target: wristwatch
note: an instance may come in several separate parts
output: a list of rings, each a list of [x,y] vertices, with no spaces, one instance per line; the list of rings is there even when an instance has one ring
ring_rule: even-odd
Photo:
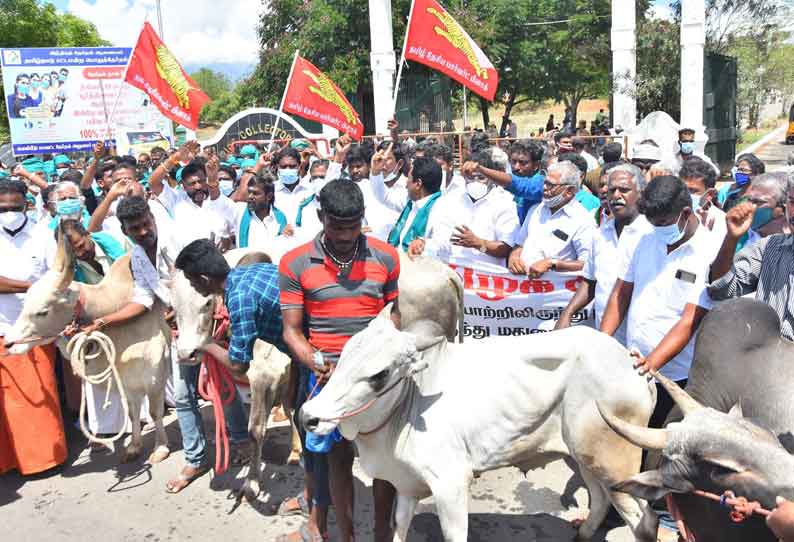
[[[487,254],[487,242],[485,241],[483,241],[480,245],[478,249],[480,253]]]
[[[553,271],[557,271],[557,267],[558,261],[556,258],[552,258],[551,261],[550,269]]]
[[[95,321],[98,327],[98,330],[100,330],[106,327],[107,326],[107,322],[104,319],[100,318]]]

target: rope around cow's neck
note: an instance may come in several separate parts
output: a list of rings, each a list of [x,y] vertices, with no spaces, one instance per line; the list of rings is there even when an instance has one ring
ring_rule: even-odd
[[[69,341],[67,348],[73,370],[77,376],[89,384],[97,386],[107,383],[103,411],[111,404],[109,398],[114,378],[118,389],[124,415],[124,424],[117,434],[110,438],[101,438],[92,433],[85,427],[86,407],[86,399],[85,386],[81,391],[81,401],[79,414],[81,431],[89,441],[103,444],[109,447],[125,434],[127,422],[129,418],[129,407],[124,386],[116,365],[116,349],[112,340],[102,332],[96,331],[90,334],[82,332],[78,333]],[[99,373],[92,375],[86,374],[86,361],[97,359],[103,353],[108,362],[108,367]],[[96,345],[97,351],[90,354],[87,351],[90,344]]]

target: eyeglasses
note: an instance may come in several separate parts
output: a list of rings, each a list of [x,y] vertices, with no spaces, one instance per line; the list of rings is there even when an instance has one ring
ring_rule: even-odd
[[[553,188],[562,186],[564,187],[571,186],[561,183],[553,183],[549,181],[544,181],[543,186],[545,187],[543,188],[553,189]]]

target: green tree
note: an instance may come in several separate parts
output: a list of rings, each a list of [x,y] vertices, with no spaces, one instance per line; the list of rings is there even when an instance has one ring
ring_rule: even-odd
[[[60,14],[52,4],[39,2],[35,0],[0,0],[0,47],[90,47],[107,46],[111,44],[102,39],[93,24],[70,14]],[[8,140],[8,122],[5,99],[3,99],[0,108],[0,140]],[[5,95],[0,78],[0,91]]]
[[[227,76],[222,73],[205,67],[189,75],[207,95],[213,100],[217,100],[232,90],[232,85]]]

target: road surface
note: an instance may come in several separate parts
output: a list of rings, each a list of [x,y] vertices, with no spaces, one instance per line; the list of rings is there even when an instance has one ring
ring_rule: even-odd
[[[167,419],[169,438],[174,452],[165,462],[152,466],[142,462],[117,467],[118,452],[90,455],[77,430],[69,430],[71,456],[61,471],[24,479],[15,473],[0,476],[0,512],[3,542],[73,541],[156,542],[192,540],[234,542],[268,541],[299,526],[300,518],[282,518],[275,515],[275,504],[301,489],[302,473],[299,467],[284,465],[288,452],[288,426],[278,424],[269,431],[264,453],[266,464],[263,480],[263,492],[271,492],[253,506],[246,503],[236,507],[232,489],[239,486],[243,473],[238,468],[216,478],[206,474],[177,496],[167,494],[164,488],[168,479],[176,474],[182,460],[176,419],[172,413]],[[567,520],[585,516],[588,494],[564,463],[556,462],[542,470],[530,471],[526,478],[515,468],[486,473],[471,488],[469,541],[544,542],[573,540],[574,531]],[[371,540],[372,506],[370,482],[356,466],[356,527],[359,540]],[[421,502],[412,525],[411,542],[441,541],[439,524],[431,499]],[[632,538],[626,526],[599,535],[594,539],[614,542],[629,542]],[[153,447],[153,433],[149,432],[143,437],[147,452]],[[202,413],[209,424],[211,418],[211,408],[205,405]],[[332,524],[330,540],[336,540],[336,531]],[[207,435],[214,433],[209,425]]]
[[[794,153],[794,145],[785,145],[785,131],[782,136],[774,138],[771,142],[763,146],[755,153],[766,165],[766,171],[770,172],[775,171],[785,170],[787,166],[787,161],[789,154]]]

